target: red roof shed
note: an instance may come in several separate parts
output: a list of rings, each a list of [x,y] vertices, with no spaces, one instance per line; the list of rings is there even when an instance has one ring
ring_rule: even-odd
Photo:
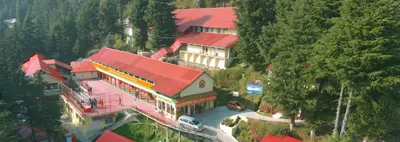
[[[261,142],[301,142],[301,140],[296,139],[292,137],[288,136],[281,137],[277,136],[265,135],[263,139],[262,138]]]
[[[93,65],[91,61],[82,61],[78,62],[71,62],[72,72],[76,73],[81,72],[86,72],[97,71],[95,67]]]
[[[108,130],[107,130],[95,141],[98,142],[136,142],[123,136],[117,134]]]
[[[22,70],[24,71],[26,76],[30,76],[35,74],[36,72],[41,70],[58,79],[62,81],[64,80],[58,70],[51,68],[48,64],[44,63],[44,60],[46,60],[44,56],[39,54],[33,54],[28,60],[24,62],[22,66]]]

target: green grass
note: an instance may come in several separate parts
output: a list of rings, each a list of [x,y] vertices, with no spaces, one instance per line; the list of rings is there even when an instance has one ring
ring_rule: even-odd
[[[165,128],[161,127],[156,128],[155,123],[153,120],[147,118],[146,116],[142,115],[138,115],[138,118],[140,122],[127,123],[118,128],[113,131],[114,132],[130,139],[140,142],[151,142],[166,141],[166,135]],[[171,131],[169,131],[169,141],[178,141],[178,134]],[[181,141],[184,142],[193,142],[193,141],[189,139],[182,136],[181,137]]]

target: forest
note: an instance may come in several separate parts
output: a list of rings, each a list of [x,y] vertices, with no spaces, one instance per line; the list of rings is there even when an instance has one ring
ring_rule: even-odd
[[[153,50],[170,45],[176,36],[176,30],[172,11],[177,8],[205,8],[227,6],[236,6],[237,21],[234,25],[238,32],[239,42],[235,45],[241,62],[252,67],[257,71],[270,76],[260,104],[281,108],[292,119],[290,128],[295,127],[294,120],[299,108],[312,137],[321,128],[332,128],[332,141],[359,141],[366,139],[373,141],[397,141],[400,137],[400,89],[400,61],[400,2],[395,0],[261,0],[60,0],[0,0],[0,89],[0,140],[11,141],[17,140],[16,131],[18,124],[26,123],[44,130],[48,133],[49,139],[56,139],[58,134],[56,130],[61,123],[55,119],[61,115],[58,107],[47,107],[52,100],[47,100],[40,97],[42,86],[39,76],[33,84],[26,82],[20,65],[34,53],[40,53],[49,58],[53,58],[68,63],[77,59],[87,57],[105,46],[131,52],[142,50]],[[130,46],[125,43],[124,27],[123,22],[128,17],[134,28],[134,46]],[[11,28],[2,21],[16,17],[17,23]],[[264,70],[268,65],[269,71]]]

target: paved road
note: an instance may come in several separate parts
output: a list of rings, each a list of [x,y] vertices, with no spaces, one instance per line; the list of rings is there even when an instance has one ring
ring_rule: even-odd
[[[193,116],[204,124],[206,129],[202,132],[205,134],[211,135],[212,136],[216,136],[221,140],[224,142],[237,142],[237,140],[232,136],[225,133],[221,130],[219,128],[219,124],[226,118],[232,116],[245,116],[249,118],[257,119],[274,122],[290,122],[290,120],[286,119],[278,119],[266,116],[261,115],[251,110],[247,109],[245,111],[237,112],[239,111],[229,110],[224,106],[220,106],[222,107],[217,107],[209,111]],[[296,123],[304,123],[304,121],[302,120],[296,120]]]

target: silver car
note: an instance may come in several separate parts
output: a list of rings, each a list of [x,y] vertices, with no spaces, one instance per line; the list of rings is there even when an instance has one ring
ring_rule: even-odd
[[[198,121],[194,118],[189,116],[183,115],[179,117],[178,122],[179,126],[182,128],[186,128],[190,130],[197,131],[202,131],[204,129],[204,125]]]

